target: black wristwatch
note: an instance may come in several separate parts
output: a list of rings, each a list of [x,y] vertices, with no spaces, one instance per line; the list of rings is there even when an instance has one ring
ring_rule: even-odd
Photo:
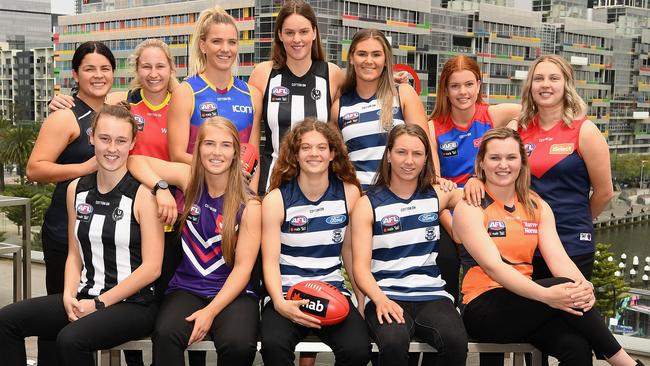
[[[151,191],[152,194],[155,195],[159,189],[167,189],[169,188],[169,184],[164,180],[159,180],[154,186]]]
[[[94,301],[96,310],[101,310],[105,308],[105,304],[99,299],[99,296],[95,296],[97,297],[94,297]]]

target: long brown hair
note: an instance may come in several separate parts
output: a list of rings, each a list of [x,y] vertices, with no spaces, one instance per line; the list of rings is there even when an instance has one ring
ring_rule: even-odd
[[[484,160],[487,150],[487,144],[492,140],[505,140],[510,138],[515,140],[519,146],[519,151],[521,159],[521,168],[518,176],[515,182],[515,191],[518,199],[522,204],[531,218],[535,218],[535,210],[538,206],[534,198],[538,197],[537,194],[530,189],[530,167],[528,163],[528,155],[520,136],[515,130],[505,127],[491,129],[484,134],[479,148],[475,163],[476,177],[486,184],[486,176],[480,163]]]
[[[356,177],[355,169],[348,156],[347,149],[340,134],[336,131],[327,123],[318,121],[314,118],[310,117],[299,123],[288,132],[285,135],[280,146],[279,155],[271,176],[268,191],[275,189],[299,175],[300,171],[298,156],[303,135],[308,132],[315,131],[319,133],[325,137],[328,143],[330,151],[334,152],[334,158],[329,165],[329,171],[343,182],[353,184],[361,191],[361,187]]]
[[[394,145],[397,138],[403,135],[407,135],[416,137],[421,141],[424,146],[426,155],[425,160],[425,164],[419,174],[417,186],[420,191],[425,189],[436,183],[435,167],[432,158],[432,150],[426,132],[420,126],[413,124],[401,124],[394,127],[390,132],[388,136],[387,144],[382,157],[379,169],[375,177],[373,187],[379,187],[390,186],[391,176],[391,165],[388,161],[388,156]]]
[[[284,4],[279,12],[275,22],[274,37],[272,47],[271,58],[274,69],[279,69],[285,66],[287,58],[286,51],[280,37],[282,30],[283,24],[287,17],[293,14],[297,14],[306,18],[310,23],[316,34],[315,40],[312,43],[311,56],[312,60],[325,61],[325,53],[321,41],[320,34],[317,22],[317,18],[313,9],[310,4],[303,0],[287,0]]]
[[[351,62],[353,54],[356,50],[358,43],[369,39],[373,39],[379,42],[382,46],[385,58],[385,62],[376,91],[376,97],[381,108],[379,118],[380,121],[385,130],[389,131],[393,123],[393,105],[397,90],[394,83],[393,76],[393,58],[392,49],[384,33],[376,29],[362,29],[355,34],[350,45],[348,56],[348,65],[345,80],[341,89],[343,95],[356,89],[356,73],[354,67]]]
[[[224,261],[230,266],[234,266],[235,249],[237,241],[237,234],[236,227],[241,208],[251,199],[255,199],[248,188],[243,178],[240,158],[241,148],[238,131],[231,121],[223,117],[217,116],[205,120],[198,130],[197,138],[194,148],[191,169],[190,183],[184,193],[185,201],[184,211],[181,217],[181,225],[185,225],[193,203],[196,203],[203,193],[205,181],[205,172],[201,160],[200,148],[206,137],[208,128],[215,128],[231,136],[233,140],[234,154],[228,173],[228,182],[224,195],[222,236],[221,245]]]
[[[571,126],[574,120],[584,115],[587,110],[586,104],[576,91],[574,72],[572,67],[567,60],[560,56],[554,55],[545,55],[540,57],[530,66],[527,78],[522,89],[522,97],[521,101],[522,109],[518,119],[520,127],[527,128],[528,125],[538,113],[538,108],[532,96],[531,88],[536,67],[543,62],[550,62],[557,66],[561,71],[565,80],[564,91],[564,107],[562,119],[567,126]]]
[[[435,106],[433,111],[429,117],[429,119],[433,120],[437,118],[445,119],[451,112],[451,103],[449,100],[447,92],[449,78],[454,72],[468,70],[474,74],[478,83],[482,80],[480,68],[477,62],[471,57],[464,55],[458,55],[449,59],[445,64],[441,72],[436,93],[437,93]],[[483,102],[481,88],[483,86],[479,87],[476,103],[481,105]]]

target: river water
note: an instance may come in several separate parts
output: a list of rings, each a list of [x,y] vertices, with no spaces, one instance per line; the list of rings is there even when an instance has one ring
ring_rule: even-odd
[[[633,256],[638,256],[641,263],[643,263],[645,258],[650,255],[650,222],[645,222],[639,224],[600,229],[596,231],[596,242],[608,243],[612,244],[611,251],[615,253],[616,262],[620,261],[620,255],[624,252],[627,256],[627,263],[630,264]]]

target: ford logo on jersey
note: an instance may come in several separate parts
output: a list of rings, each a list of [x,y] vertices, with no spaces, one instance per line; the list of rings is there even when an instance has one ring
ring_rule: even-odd
[[[200,105],[200,110],[203,111],[213,111],[217,109],[217,107],[215,103],[213,102],[205,102]]]
[[[325,220],[326,222],[327,223],[331,225],[335,225],[343,223],[346,221],[346,215],[333,215],[335,216],[330,216]]]
[[[435,213],[426,213],[418,216],[418,220],[421,222],[426,223],[435,221],[438,217],[439,216]]]

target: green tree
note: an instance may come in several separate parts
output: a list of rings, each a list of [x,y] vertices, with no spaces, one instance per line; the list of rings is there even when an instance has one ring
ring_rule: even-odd
[[[596,291],[596,307],[605,318],[612,317],[616,315],[614,310],[619,299],[625,297],[630,285],[624,280],[624,276],[617,277],[615,274],[618,268],[613,252],[610,251],[611,244],[597,243],[596,250],[592,282]],[[608,260],[611,256],[612,260]]]
[[[31,218],[30,223],[32,227],[36,227],[42,225],[45,212],[51,203],[51,197],[52,185],[48,185],[43,188],[32,185],[18,185],[14,186],[8,186],[4,194],[10,196],[31,198],[30,210]],[[23,208],[19,206],[14,206],[12,207],[4,207],[0,209],[4,213],[7,218],[21,229],[23,225]]]
[[[0,150],[1,160],[17,164],[21,184],[25,184],[25,168],[38,134],[39,126],[31,122],[27,122],[12,126],[3,130],[0,134]]]

